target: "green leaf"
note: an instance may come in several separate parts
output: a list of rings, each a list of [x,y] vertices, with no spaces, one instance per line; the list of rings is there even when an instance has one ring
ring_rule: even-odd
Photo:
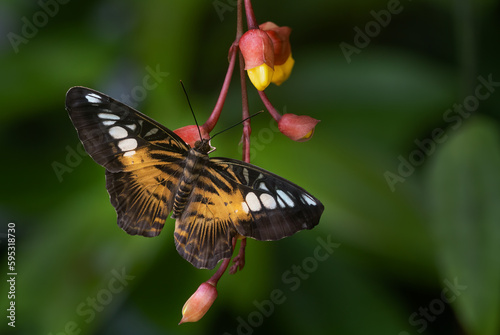
[[[466,286],[454,291],[450,290],[447,294],[451,304],[468,334],[499,334],[500,292],[500,242],[500,157],[500,138],[497,126],[489,120],[478,118],[471,120],[450,137],[438,153],[430,174],[431,230],[435,237],[439,270],[444,280]]]

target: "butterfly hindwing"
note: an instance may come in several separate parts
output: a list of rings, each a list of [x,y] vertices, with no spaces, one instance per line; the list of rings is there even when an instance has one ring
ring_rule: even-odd
[[[175,192],[175,180],[178,179],[182,171],[180,170],[166,178],[164,173],[156,167],[152,166],[141,169],[135,172],[113,172],[106,171],[106,185],[110,198],[111,203],[116,208],[118,225],[130,235],[157,236],[161,231],[164,225],[165,221],[173,206],[173,195]]]
[[[179,253],[187,260],[195,266],[199,268],[213,268],[221,259],[231,257],[232,253],[232,239],[238,235],[235,225],[240,219],[234,212],[232,205],[233,199],[231,190],[217,186],[209,174],[217,172],[206,167],[203,172],[198,178],[197,185],[193,190],[181,217],[176,220],[174,235],[176,247]]]
[[[99,164],[106,168],[106,184],[110,199],[117,212],[119,226],[131,235],[155,236],[159,234],[164,223],[173,206],[173,198],[177,189],[177,182],[184,168],[184,163],[189,147],[174,133],[145,115],[99,92],[82,87],[73,87],[67,93],[66,108],[87,153]]]

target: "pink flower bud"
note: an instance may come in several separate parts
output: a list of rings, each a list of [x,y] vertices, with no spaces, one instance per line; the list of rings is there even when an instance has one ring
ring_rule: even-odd
[[[174,130],[174,134],[175,133],[184,140],[184,142],[191,146],[192,147],[194,147],[195,143],[195,142],[200,140],[200,134],[197,129],[197,125],[188,125]],[[206,139],[209,139],[210,137],[208,133],[203,126],[199,127],[202,137]]]
[[[313,135],[316,124],[321,121],[306,115],[284,114],[281,118],[278,123],[278,127],[281,133],[282,133],[291,139],[295,141],[301,142],[308,141]]]
[[[187,300],[182,309],[182,314],[183,316],[179,324],[187,322],[195,322],[201,319],[209,309],[217,297],[217,288],[210,283],[206,282],[201,284],[195,293]]]

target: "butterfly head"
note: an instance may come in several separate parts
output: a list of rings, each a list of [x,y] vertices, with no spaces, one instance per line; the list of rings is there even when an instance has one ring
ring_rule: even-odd
[[[204,139],[204,138],[200,140],[195,142],[195,145],[194,150],[207,155],[212,152],[216,150],[216,148],[212,146],[211,147],[210,139]]]

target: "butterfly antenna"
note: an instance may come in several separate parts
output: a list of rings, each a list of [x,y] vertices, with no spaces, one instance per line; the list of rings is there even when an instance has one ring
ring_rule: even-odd
[[[181,85],[186,97],[188,104],[193,116],[200,138],[201,141],[202,139],[202,137],[196,117],[190,102],[187,92],[183,83],[181,79],[180,81]]]
[[[261,111],[254,113],[256,114],[251,115],[248,117],[229,127],[223,130],[218,132],[209,138],[212,139],[216,136],[232,128],[237,126],[237,125],[241,124],[247,120],[251,118],[264,112],[262,109]]]

